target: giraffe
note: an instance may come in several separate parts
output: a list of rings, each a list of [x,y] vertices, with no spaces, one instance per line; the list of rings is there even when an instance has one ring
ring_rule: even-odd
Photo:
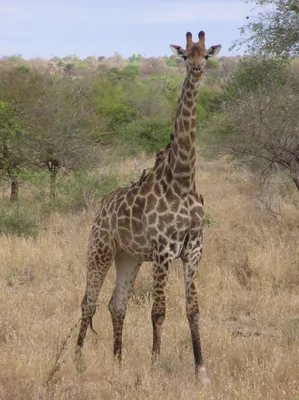
[[[204,212],[202,196],[198,194],[195,185],[196,154],[195,147],[196,115],[196,104],[198,91],[207,58],[217,55],[222,45],[211,46],[207,51],[205,44],[205,33],[200,31],[197,42],[193,42],[191,32],[186,33],[186,49],[171,44],[172,51],[185,60],[186,75],[179,99],[177,112],[175,117],[174,132],[169,145],[157,154],[155,165],[148,172],[144,171],[139,181],[129,187],[119,188],[103,198],[94,219],[89,239],[87,255],[87,277],[86,288],[82,303],[82,318],[75,352],[80,356],[88,326],[92,327],[92,318],[95,312],[97,300],[107,273],[114,260],[116,271],[116,281],[115,288],[108,306],[112,320],[114,344],[113,354],[121,361],[122,353],[122,331],[129,297],[136,277],[143,261],[152,261],[153,289],[153,302],[151,314],[153,331],[152,360],[155,362],[160,353],[162,328],[166,311],[166,296],[165,291],[171,262],[180,257],[183,263],[186,300],[186,312],[192,338],[195,372],[205,383],[209,380],[204,366],[199,335],[199,314],[196,283],[198,265],[201,257],[203,244]]]

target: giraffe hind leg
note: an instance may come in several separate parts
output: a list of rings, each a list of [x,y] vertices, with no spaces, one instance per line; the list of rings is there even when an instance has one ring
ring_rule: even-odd
[[[199,331],[199,313],[197,293],[197,276],[198,266],[201,258],[202,250],[202,244],[203,238],[201,234],[188,242],[184,250],[182,258],[184,266],[184,276],[186,299],[186,312],[190,328],[193,350],[195,366],[195,375],[200,377],[203,384],[209,384],[209,379],[204,364],[202,353],[200,336]]]
[[[119,252],[115,257],[116,277],[116,285],[108,307],[111,315],[113,327],[114,347],[114,354],[121,362],[122,348],[122,334],[124,321],[129,297],[131,292],[138,272],[141,264],[137,259],[123,252]]]
[[[165,319],[166,309],[166,295],[165,291],[169,273],[169,262],[168,257],[163,254],[156,254],[153,265],[153,303],[151,315],[152,320],[153,332],[152,359],[153,362],[155,362],[160,354],[161,340],[162,330],[162,326]]]

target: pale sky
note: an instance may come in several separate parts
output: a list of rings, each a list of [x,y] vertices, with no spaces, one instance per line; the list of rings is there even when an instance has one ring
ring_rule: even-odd
[[[21,54],[24,58],[43,57],[41,58],[61,57],[71,54],[75,54],[82,58],[89,56],[101,56],[110,57],[117,51],[124,57],[128,57],[135,53],[146,57],[170,55],[169,44],[175,44],[185,46],[185,33],[190,30],[196,38],[200,30],[206,31],[206,45],[222,44],[222,49],[220,55],[234,55],[227,51],[232,41],[239,37],[238,27],[247,23],[246,16],[250,14],[251,6],[247,5],[244,0],[114,0],[39,0],[0,0],[0,56]]]

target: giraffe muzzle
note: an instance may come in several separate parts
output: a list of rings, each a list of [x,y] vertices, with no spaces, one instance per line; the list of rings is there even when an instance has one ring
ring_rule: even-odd
[[[202,69],[201,68],[201,67],[194,66],[191,71],[193,76],[198,79],[201,78],[201,77],[203,73]]]

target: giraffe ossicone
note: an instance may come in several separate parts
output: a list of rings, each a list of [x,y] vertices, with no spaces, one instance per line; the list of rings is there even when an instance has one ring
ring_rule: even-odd
[[[186,300],[186,312],[190,328],[195,365],[195,372],[201,376],[204,383],[208,380],[202,357],[198,322],[199,314],[196,285],[198,265],[202,254],[204,219],[203,197],[197,192],[195,183],[196,161],[195,135],[196,131],[196,108],[198,91],[207,59],[214,56],[219,52],[221,45],[212,46],[207,50],[205,46],[205,34],[200,30],[197,42],[193,42],[191,32],[186,33],[186,48],[170,45],[173,52],[184,59],[186,68],[186,75],[179,99],[171,141],[167,147],[158,153],[154,167],[148,171],[143,173],[139,181],[129,187],[117,189],[103,198],[94,219],[89,239],[87,258],[87,280],[85,293],[82,302],[82,315],[76,350],[80,354],[88,327],[91,323],[98,297],[108,271],[114,260],[116,271],[116,282],[114,291],[108,306],[112,319],[114,343],[114,354],[121,361],[122,347],[122,331],[129,297],[140,266],[145,261],[153,261],[153,296],[152,317],[153,333],[152,356],[155,361],[160,352],[162,327],[166,312],[166,298],[165,289],[168,277],[170,264],[179,257],[183,263]]]

